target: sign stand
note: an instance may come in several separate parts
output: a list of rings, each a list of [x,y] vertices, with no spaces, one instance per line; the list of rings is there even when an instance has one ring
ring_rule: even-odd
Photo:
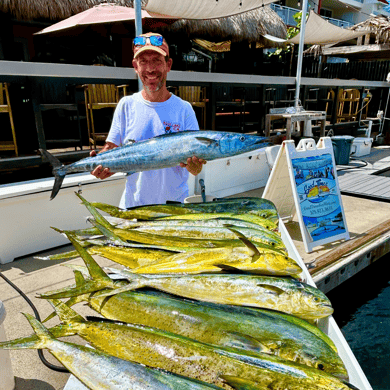
[[[291,221],[297,212],[301,232],[306,252],[311,253],[314,247],[338,240],[350,238],[346,222],[338,181],[332,143],[330,137],[321,137],[316,146],[314,139],[302,139],[296,148],[293,140],[284,141],[280,149],[262,197],[274,203],[283,221]]]

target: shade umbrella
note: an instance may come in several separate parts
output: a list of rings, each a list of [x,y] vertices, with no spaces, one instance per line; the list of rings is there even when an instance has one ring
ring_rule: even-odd
[[[194,0],[148,0],[145,6],[147,11],[170,15],[186,19],[209,19],[222,18],[250,11],[277,1],[278,0]]]
[[[36,33],[36,35],[62,35],[74,36],[78,35],[90,27],[95,31],[104,32],[108,31],[109,34],[127,34],[131,32],[134,34],[134,27],[136,16],[135,8],[121,6],[111,3],[104,3],[95,6],[52,25]],[[177,18],[145,11],[141,10],[142,23],[144,27],[152,29],[161,27],[175,22]],[[130,29],[125,26],[128,24]]]
[[[201,39],[209,41],[218,42],[225,41],[257,43],[264,47],[272,47],[279,46],[279,43],[271,42],[269,39],[281,38],[284,43],[287,33],[287,27],[279,15],[268,6],[264,6],[250,11],[227,17],[215,19],[196,20],[186,19],[181,19],[168,26],[162,28],[163,34],[166,31],[175,34],[180,34],[184,35],[190,39]]]
[[[40,36],[65,37],[76,37],[87,42],[95,42],[94,36],[106,37],[110,40],[105,44],[111,53],[112,60],[112,64],[116,66],[113,37],[118,36],[135,36],[135,28],[138,21],[137,12],[135,8],[124,6],[120,6],[113,3],[101,3],[67,18],[44,29],[34,34]],[[142,25],[145,29],[152,30],[158,29],[177,21],[177,18],[158,14],[141,10]],[[109,64],[109,58],[105,55],[105,61]],[[104,45],[104,41],[100,42]]]

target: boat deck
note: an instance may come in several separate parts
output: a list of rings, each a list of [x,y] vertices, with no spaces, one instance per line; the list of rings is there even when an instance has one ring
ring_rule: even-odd
[[[390,233],[390,203],[343,194],[342,198],[348,229],[351,237],[349,241],[334,242],[319,247],[309,254],[305,252],[298,222],[294,219],[285,225],[300,255],[309,268],[315,282],[324,291],[328,291],[389,251]],[[83,265],[81,259],[51,262],[38,260],[30,255],[6,264],[0,264],[0,271],[29,297],[43,319],[51,312],[51,307],[47,302],[36,297],[38,293],[64,287],[74,283],[73,271],[62,265],[73,264]],[[32,350],[10,351],[13,373],[15,377],[16,390],[62,390],[68,381],[69,374],[54,371],[43,365],[36,351]],[[33,332],[21,312],[33,313],[25,300],[0,277],[0,297],[6,308],[5,328],[7,339],[23,337]],[[368,180],[372,174],[390,167],[390,147],[373,147],[370,155],[361,158],[367,162],[366,166],[354,169],[339,171],[340,183],[357,174],[366,175]],[[72,250],[70,245],[66,245],[40,254],[44,255]],[[85,305],[77,305],[77,311],[82,315],[91,315],[95,313]],[[260,188],[234,196],[261,196],[264,189]],[[98,261],[102,266],[113,265],[111,261],[97,256]],[[46,351],[45,356],[52,364],[60,365]],[[46,324],[51,327],[58,322],[54,319]],[[78,338],[74,336],[71,340],[77,342]]]

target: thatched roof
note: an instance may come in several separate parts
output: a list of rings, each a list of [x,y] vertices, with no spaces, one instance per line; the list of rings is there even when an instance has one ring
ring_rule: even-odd
[[[211,40],[215,42],[222,41],[243,41],[256,42],[264,46],[271,47],[276,45],[262,37],[263,34],[268,34],[281,38],[285,38],[287,33],[286,26],[280,17],[269,6],[265,6],[255,10],[224,18],[205,20],[180,20],[165,29],[171,32],[184,33],[191,39],[197,38]],[[15,18],[19,20],[45,19],[56,20],[62,20],[92,7],[98,4],[109,2],[119,5],[133,7],[134,0],[111,0],[107,1],[101,0],[0,0],[0,12],[11,14]],[[142,7],[146,5],[149,0],[141,0]]]
[[[275,42],[271,43],[261,35],[267,34],[281,38],[286,38],[287,32],[286,26],[280,17],[268,5],[248,12],[228,17],[208,20],[189,20],[181,19],[171,25],[163,28],[171,32],[184,33],[191,39],[202,39],[211,40],[215,42],[230,40],[231,41],[244,41],[260,43],[267,46],[275,46]]]
[[[352,30],[359,30],[363,29],[370,30],[371,34],[375,34],[375,43],[379,44],[382,43],[389,43],[390,37],[390,18],[382,15],[377,15],[379,16],[372,17],[349,28]]]
[[[113,3],[122,6],[128,6],[133,7],[134,0],[0,0],[0,12],[11,14],[15,19],[20,20],[47,19],[55,21],[62,20],[102,3]],[[148,0],[141,0],[141,5],[144,6]]]

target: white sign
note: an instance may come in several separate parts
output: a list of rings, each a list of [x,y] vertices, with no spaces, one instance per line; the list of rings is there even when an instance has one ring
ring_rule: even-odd
[[[330,137],[322,137],[316,146],[314,139],[302,139],[296,148],[293,140],[284,141],[280,149],[262,198],[270,200],[275,204],[281,219],[292,219],[296,212],[297,214],[306,252],[310,253],[314,247],[338,240],[350,238],[347,227],[339,187],[332,143]]]

